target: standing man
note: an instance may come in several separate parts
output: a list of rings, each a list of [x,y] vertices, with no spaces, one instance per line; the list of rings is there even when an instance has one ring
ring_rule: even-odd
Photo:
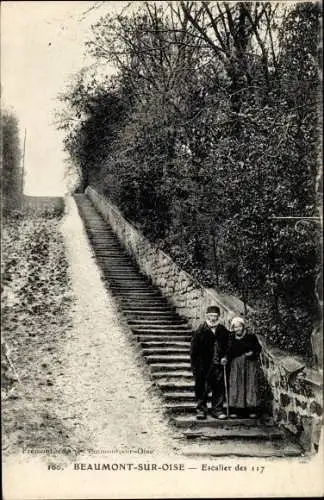
[[[195,393],[197,401],[197,419],[207,419],[207,403],[209,388],[213,391],[211,400],[212,406],[211,414],[214,418],[221,419],[225,419],[226,415],[223,410],[224,396],[224,370],[223,365],[227,365],[227,351],[229,347],[231,336],[230,332],[223,325],[219,323],[220,314],[220,310],[218,306],[211,306],[207,308],[205,322],[193,335],[191,346],[191,364],[193,373],[195,380]]]

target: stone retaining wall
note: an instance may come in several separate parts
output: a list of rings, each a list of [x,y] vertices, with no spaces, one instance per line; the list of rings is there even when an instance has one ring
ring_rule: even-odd
[[[91,187],[87,187],[86,193],[97,209],[109,223],[123,246],[142,272],[151,279],[152,283],[158,286],[162,293],[176,308],[178,313],[187,318],[192,328],[196,328],[202,322],[207,306],[216,304],[220,307],[222,320],[227,327],[234,315],[245,315],[244,305],[240,300],[232,296],[219,293],[213,289],[203,287],[200,283],[174,263],[170,257],[147,240],[134,226],[127,222],[119,210],[102,195]],[[322,422],[322,374],[313,370],[307,370],[302,360],[267,345],[263,337],[259,336],[263,349],[261,357],[261,362],[266,379],[271,389],[273,415],[277,423],[283,426],[296,435],[306,450],[311,451],[317,448]]]

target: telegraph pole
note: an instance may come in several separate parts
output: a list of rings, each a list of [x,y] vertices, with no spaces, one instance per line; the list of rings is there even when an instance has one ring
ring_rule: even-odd
[[[23,146],[22,165],[21,179],[20,194],[21,206],[22,208],[23,198],[24,184],[25,166],[25,159],[26,141],[26,134],[27,132],[25,127],[24,136]]]

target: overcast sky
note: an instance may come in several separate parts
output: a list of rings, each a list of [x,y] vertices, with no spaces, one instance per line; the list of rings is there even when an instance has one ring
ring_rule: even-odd
[[[19,120],[22,144],[25,127],[27,132],[25,163],[26,173],[25,193],[36,195],[58,195],[64,193],[66,189],[64,179],[64,162],[65,154],[62,147],[62,136],[51,123],[54,119],[53,110],[57,107],[56,96],[64,89],[72,74],[84,67],[94,63],[93,59],[84,55],[84,43],[91,35],[91,25],[108,12],[122,11],[130,2],[47,1],[3,1],[1,9],[2,32],[1,37],[1,64],[2,104],[5,108],[14,110]],[[111,73],[112,69],[107,66],[107,71]],[[137,5],[141,2],[133,2]]]

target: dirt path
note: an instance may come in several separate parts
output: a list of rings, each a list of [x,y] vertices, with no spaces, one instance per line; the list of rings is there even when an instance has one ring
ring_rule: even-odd
[[[72,286],[75,297],[75,304],[73,314],[73,326],[62,358],[63,376],[57,381],[61,394],[61,404],[57,407],[58,416],[65,420],[66,426],[75,428],[73,439],[68,444],[77,448],[84,446],[86,450],[110,450],[114,448],[121,450],[147,450],[168,455],[177,449],[176,443],[161,411],[159,398],[152,388],[152,384],[147,375],[143,362],[126,326],[123,325],[113,300],[105,290],[74,201],[71,198],[68,202],[68,213],[62,225],[62,230],[71,271]]]

